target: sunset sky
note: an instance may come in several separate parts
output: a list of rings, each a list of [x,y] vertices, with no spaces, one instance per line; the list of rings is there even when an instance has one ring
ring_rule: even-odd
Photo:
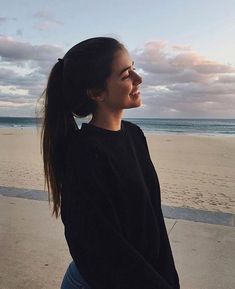
[[[62,58],[66,51],[77,43],[87,38],[99,36],[110,36],[116,38],[126,45],[135,63],[136,68],[143,78],[143,83],[141,88],[143,104],[140,108],[125,110],[124,117],[189,118],[235,118],[235,0],[203,0],[140,0],[119,1],[108,0],[90,1],[72,0],[68,1],[56,0],[43,0],[39,1],[19,0],[6,1],[0,0],[0,116],[35,116],[35,103],[42,92],[52,65],[56,62],[58,57]]]

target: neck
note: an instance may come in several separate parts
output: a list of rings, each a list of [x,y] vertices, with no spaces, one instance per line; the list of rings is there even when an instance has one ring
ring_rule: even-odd
[[[89,123],[94,125],[98,127],[110,130],[117,131],[121,129],[121,123],[123,111],[122,110],[118,112],[108,113],[94,113],[90,122]]]

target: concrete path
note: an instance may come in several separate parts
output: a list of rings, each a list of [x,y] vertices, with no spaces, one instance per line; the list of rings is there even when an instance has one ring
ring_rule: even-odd
[[[64,236],[63,227],[61,221],[51,217],[47,201],[37,200],[37,198],[32,196],[35,192],[28,190],[23,198],[17,189],[0,187],[0,247],[1,251],[0,264],[0,289],[59,289],[65,271],[71,259]],[[182,208],[178,208],[178,213],[176,208],[164,207],[164,216],[171,214],[181,216],[177,219],[165,218],[166,224],[181,285],[181,289],[235,289],[235,238],[234,215],[230,214],[221,215],[221,221],[219,215],[210,215],[209,220],[212,224],[204,223],[208,216],[201,217],[203,222],[196,222],[192,220],[183,220],[182,216],[192,219],[193,213],[196,219],[205,213],[201,213],[191,212],[191,215]],[[45,195],[38,196],[38,199],[45,199]],[[223,225],[214,224],[216,219],[219,219],[216,223],[223,223]]]

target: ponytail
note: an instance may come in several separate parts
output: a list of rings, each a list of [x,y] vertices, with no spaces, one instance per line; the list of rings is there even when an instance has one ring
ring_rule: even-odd
[[[50,204],[52,195],[53,207],[52,214],[58,217],[60,213],[61,197],[62,184],[64,173],[66,149],[67,147],[67,140],[70,133],[74,131],[77,127],[72,113],[67,110],[65,98],[66,96],[63,90],[63,60],[59,59],[52,69],[48,81],[47,86],[43,94],[44,96],[44,113],[41,136],[41,148],[43,153],[44,171],[44,191],[47,186],[48,192],[48,199]]]
[[[70,135],[78,128],[74,119],[74,115],[77,118],[82,118],[92,114],[96,113],[97,107],[96,101],[89,97],[87,93],[88,88],[103,91],[106,87],[107,78],[112,74],[112,66],[114,54],[118,51],[124,49],[124,46],[115,39],[106,37],[95,37],[81,42],[72,47],[64,56],[63,59],[59,59],[52,69],[48,81],[47,86],[43,94],[44,98],[43,111],[43,120],[41,136],[41,148],[43,152],[44,172],[44,189],[48,187],[48,194],[49,204],[52,196],[53,204],[53,209],[52,214],[58,217],[60,213],[62,186],[64,181],[65,163],[65,158]]]

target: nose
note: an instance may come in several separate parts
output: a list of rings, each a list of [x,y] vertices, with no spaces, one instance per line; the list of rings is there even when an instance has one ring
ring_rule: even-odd
[[[142,77],[134,71],[133,72],[133,82],[136,86],[137,85],[142,83]]]

